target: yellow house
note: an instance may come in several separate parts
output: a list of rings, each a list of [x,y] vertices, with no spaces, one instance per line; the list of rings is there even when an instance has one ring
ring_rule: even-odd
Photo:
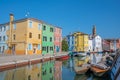
[[[74,43],[75,49],[74,51],[77,52],[84,52],[88,51],[88,34],[87,34],[80,32],[76,32],[74,33],[74,37],[75,45]]]
[[[10,18],[9,27],[6,33],[8,38],[7,42],[8,46],[8,50],[7,48],[6,53],[11,54],[27,54],[25,55],[30,54],[41,54],[41,46],[42,40],[41,42],[42,38],[41,36],[42,34],[42,22],[36,19],[32,18],[27,18],[18,20],[14,20],[14,18],[13,14],[10,14]]]

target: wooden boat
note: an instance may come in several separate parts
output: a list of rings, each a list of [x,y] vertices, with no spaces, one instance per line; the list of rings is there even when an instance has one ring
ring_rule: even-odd
[[[102,63],[98,63],[100,64],[92,64],[91,66],[91,70],[94,74],[95,75],[100,77],[104,75],[110,68],[111,67],[108,67]]]
[[[90,67],[91,66],[87,64],[83,64],[83,65],[76,67],[74,67],[74,70],[76,74],[85,74],[87,72]]]
[[[69,55],[63,55],[65,56],[60,56],[56,57],[56,60],[65,60],[69,59]]]
[[[74,69],[75,73],[78,74],[85,74],[90,68],[90,64],[87,64],[88,60],[88,57],[83,58],[83,57],[79,60],[75,60]]]

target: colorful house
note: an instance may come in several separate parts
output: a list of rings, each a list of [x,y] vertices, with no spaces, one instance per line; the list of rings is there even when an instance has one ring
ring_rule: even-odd
[[[6,53],[4,52],[6,51],[8,47],[7,48],[7,43],[6,42],[8,38],[6,32],[8,30],[9,24],[7,23],[3,24],[0,24],[0,54]]]
[[[62,29],[57,27],[55,27],[44,22],[37,19],[31,18],[27,18],[16,20],[14,20],[14,15],[12,14],[10,14],[10,21],[8,23],[0,24],[0,53],[15,54],[26,54],[24,55],[31,54],[41,54],[52,53],[53,55],[54,51],[57,52],[61,52],[61,45],[62,33]],[[56,31],[54,33],[54,27]],[[54,41],[55,38],[55,43]],[[55,50],[54,48],[55,45]]]
[[[69,45],[69,51],[75,52],[74,51],[74,43],[75,45],[74,40],[74,35],[73,34],[69,34],[67,37],[68,47]]]
[[[6,53],[11,54],[41,54],[42,49],[41,48],[41,44],[42,40],[41,35],[42,35],[42,31],[41,26],[42,28],[42,22],[36,19],[32,18],[27,18],[18,20],[14,20],[14,18],[13,14],[10,14],[9,30],[7,30],[7,33],[6,31],[8,38],[7,42],[8,46],[8,50],[7,48]]]
[[[75,50],[73,51],[78,52],[84,52],[88,51],[88,34],[87,34],[80,32],[76,32],[75,34],[74,32],[75,42]]]
[[[61,52],[62,46],[62,42],[61,44],[62,38],[62,29],[58,27],[54,27],[54,53],[55,53]]]
[[[89,48],[92,42],[92,48],[90,49],[94,49],[89,51],[101,52],[102,50],[102,39],[98,34],[97,36],[96,30],[96,26],[94,25],[93,24],[92,35],[89,35],[89,40],[93,40],[92,41],[89,45]]]
[[[93,39],[93,43],[92,41],[93,45],[93,51],[97,52],[101,52],[102,50],[102,38],[101,37],[97,35],[97,37],[96,35]]]
[[[103,39],[102,43],[103,47],[103,51],[110,51],[111,52],[116,50],[117,48],[118,50],[118,43],[117,39]],[[107,47],[107,48],[106,49],[106,47]]]
[[[42,26],[42,54],[52,53],[53,55],[54,51],[54,27],[51,25],[44,23]]]
[[[120,49],[120,39],[117,39],[116,44],[117,49]]]

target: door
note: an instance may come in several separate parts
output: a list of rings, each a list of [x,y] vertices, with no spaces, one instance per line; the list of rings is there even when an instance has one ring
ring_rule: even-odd
[[[49,51],[49,47],[47,45],[47,54]]]
[[[15,55],[15,44],[13,44],[12,47],[12,54]]]

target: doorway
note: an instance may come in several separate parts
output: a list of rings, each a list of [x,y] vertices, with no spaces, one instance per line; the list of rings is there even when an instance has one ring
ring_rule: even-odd
[[[47,54],[49,51],[49,46],[47,46]]]
[[[12,44],[12,54],[15,55],[15,48],[16,48],[15,44]]]

